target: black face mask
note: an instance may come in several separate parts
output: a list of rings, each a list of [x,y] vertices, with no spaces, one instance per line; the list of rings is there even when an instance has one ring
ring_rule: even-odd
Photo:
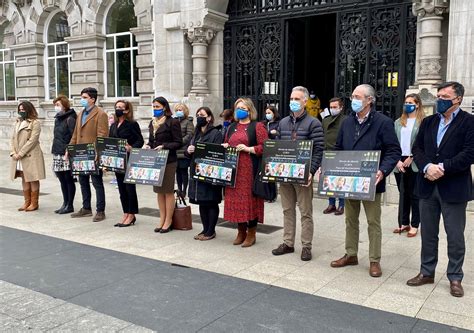
[[[201,127],[206,126],[208,122],[207,123],[206,117],[197,117],[197,127]]]
[[[124,115],[124,110],[120,109],[115,109],[115,115],[118,117],[120,117]]]

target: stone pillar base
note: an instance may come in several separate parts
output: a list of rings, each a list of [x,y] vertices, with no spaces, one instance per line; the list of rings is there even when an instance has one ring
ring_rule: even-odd
[[[191,116],[195,117],[195,113],[199,107],[206,106],[210,108],[214,115],[215,119],[215,125],[222,123],[220,122],[219,116],[222,111],[220,108],[221,103],[220,99],[210,94],[204,95],[198,95],[190,93],[188,96],[183,98],[182,102],[186,104],[189,107]]]

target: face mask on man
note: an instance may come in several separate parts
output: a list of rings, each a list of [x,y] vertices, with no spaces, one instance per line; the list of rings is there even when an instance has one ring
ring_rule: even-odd
[[[337,116],[341,111],[341,109],[339,108],[330,108],[330,114],[333,116]]]
[[[453,104],[452,100],[447,100],[438,98],[436,102],[436,110],[438,113],[443,114],[449,109],[453,106]]]
[[[362,111],[364,107],[363,102],[362,100],[353,99],[351,102],[351,106],[352,110],[356,113],[358,113]]]
[[[153,109],[153,116],[158,118],[162,116],[163,116],[164,112],[164,109]]]
[[[291,100],[289,105],[290,109],[293,113],[299,112],[301,109],[301,105],[299,101],[293,100]]]
[[[87,99],[81,98],[80,101],[80,105],[84,108],[86,108],[88,105],[88,103]]]
[[[412,104],[407,104],[409,103],[405,104],[404,105],[403,107],[405,112],[409,114],[410,113],[414,112],[416,109],[416,105]]]
[[[237,109],[236,111],[236,115],[237,119],[242,120],[243,120],[249,117],[249,112],[246,110],[241,109]]]

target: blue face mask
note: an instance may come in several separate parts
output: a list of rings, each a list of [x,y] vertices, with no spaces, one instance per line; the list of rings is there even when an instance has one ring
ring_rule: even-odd
[[[412,104],[404,104],[403,108],[406,113],[411,113],[415,111],[416,109],[416,105]]]
[[[361,112],[363,108],[363,101],[355,99],[354,98],[351,102],[351,107],[354,112],[357,113]]]
[[[245,110],[241,109],[237,109],[236,111],[236,115],[237,119],[242,120],[248,118],[249,114],[249,112]]]
[[[86,108],[88,105],[88,101],[86,99],[82,98],[81,97],[80,102],[81,106],[84,108]]]
[[[453,104],[452,100],[448,100],[440,99],[438,98],[436,102],[436,111],[441,114],[443,114],[449,109],[453,106]]]
[[[176,113],[176,117],[179,118],[184,118],[184,112],[182,111],[177,111]]]
[[[223,120],[223,125],[225,128],[229,126],[231,122],[227,120],[225,120],[224,122]]]
[[[301,109],[301,105],[299,101],[290,101],[290,102],[289,106],[291,111],[295,113],[295,112],[299,112]]]
[[[163,116],[164,112],[164,109],[153,109],[153,116],[155,117],[159,117]]]
[[[266,119],[269,121],[273,120],[273,114],[266,114]]]

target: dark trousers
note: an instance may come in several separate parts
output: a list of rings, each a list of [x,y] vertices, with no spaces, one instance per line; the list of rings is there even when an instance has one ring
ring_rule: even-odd
[[[336,198],[334,197],[330,197],[329,200],[329,205],[336,206]],[[339,201],[339,208],[343,208],[344,206],[344,198],[340,198],[338,199]]]
[[[405,173],[399,172],[394,173],[396,180],[397,185],[399,192],[399,199],[398,220],[399,226],[410,226],[410,210],[411,212],[411,226],[415,228],[419,228],[420,220],[419,199],[414,193],[414,188],[417,174],[410,168],[405,169]]]
[[[124,213],[133,214],[138,214],[138,202],[136,190],[136,185],[132,184],[124,183],[125,174],[119,173],[115,173],[117,181],[120,197],[122,208]]]
[[[425,276],[434,276],[438,258],[438,240],[440,215],[442,214],[443,218],[444,226],[447,236],[449,262],[447,270],[447,276],[450,281],[459,280],[463,280],[463,272],[462,268],[465,254],[465,242],[464,233],[466,221],[466,212],[467,202],[459,203],[448,203],[443,201],[439,194],[437,186],[436,185],[434,191],[428,199],[421,199],[420,203],[422,223],[421,230],[422,245],[421,254],[421,273]]]
[[[201,220],[203,225],[203,229],[202,233],[206,236],[212,236],[215,232],[215,228],[218,220],[219,212],[219,205],[214,202],[203,204],[199,204],[199,209]]]
[[[188,186],[189,178],[189,167],[184,167],[186,168],[180,167],[178,166],[176,170],[176,178],[178,189],[181,192],[186,196]]]
[[[79,175],[79,180],[83,201],[82,207],[85,209],[91,210],[91,196],[90,179],[92,179],[92,183],[96,192],[96,204],[97,212],[105,212],[105,192],[103,184],[103,174],[101,170],[100,170],[98,175]]]
[[[61,189],[63,197],[63,204],[67,206],[68,207],[73,207],[74,200],[76,189],[76,188],[73,176],[71,172],[72,171],[62,171],[58,172],[55,172],[56,175],[60,182]]]

